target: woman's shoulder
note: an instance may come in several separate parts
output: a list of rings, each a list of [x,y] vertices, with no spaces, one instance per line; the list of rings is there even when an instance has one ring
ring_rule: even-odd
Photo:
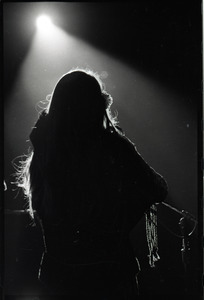
[[[111,131],[107,131],[106,134],[107,139],[110,143],[116,145],[114,146],[118,147],[124,151],[136,151],[136,147],[134,143],[127,137],[125,133],[117,130],[113,130]]]

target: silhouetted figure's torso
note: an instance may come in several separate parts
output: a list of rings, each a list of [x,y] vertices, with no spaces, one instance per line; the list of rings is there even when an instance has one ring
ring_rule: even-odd
[[[65,140],[57,151],[61,154],[46,165],[52,165],[41,170],[42,174],[39,185],[46,179],[46,184],[51,190],[55,215],[50,215],[42,212],[42,221],[47,250],[41,265],[40,278],[49,288],[51,293],[73,295],[78,299],[85,297],[96,299],[135,299],[136,291],[135,275],[139,271],[129,240],[129,233],[146,211],[153,203],[163,201],[166,195],[166,185],[162,177],[146,164],[128,139],[116,133],[103,130],[98,135],[78,138],[71,144]],[[44,189],[35,190],[46,197],[50,197]],[[32,162],[36,163],[41,158],[37,157]]]

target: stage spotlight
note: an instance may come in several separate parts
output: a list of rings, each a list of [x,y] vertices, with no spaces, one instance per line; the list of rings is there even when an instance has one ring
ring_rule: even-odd
[[[50,17],[49,17],[46,15],[42,15],[38,17],[36,21],[37,28],[41,31],[44,32],[48,32],[52,29],[53,25],[52,21],[51,21]]]

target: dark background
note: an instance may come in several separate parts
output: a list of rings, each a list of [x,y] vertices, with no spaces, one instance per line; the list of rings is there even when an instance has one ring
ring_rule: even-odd
[[[158,209],[159,226],[158,228],[161,259],[156,269],[149,269],[147,258],[147,247],[144,235],[144,218],[136,227],[131,236],[136,253],[140,260],[142,270],[140,274],[141,295],[179,295],[191,299],[200,299],[202,291],[201,283],[202,273],[202,248],[201,244],[202,222],[202,206],[201,202],[202,192],[201,145],[202,85],[202,21],[200,1],[168,1],[156,3],[141,2],[105,2],[101,3],[65,2],[29,2],[2,2],[3,40],[3,90],[5,115],[4,124],[5,129],[4,144],[4,178],[7,184],[4,200],[4,287],[4,295],[38,295],[38,286],[35,279],[43,245],[39,241],[39,229],[31,226],[27,215],[11,211],[24,208],[24,201],[21,193],[17,194],[11,183],[14,170],[11,161],[17,156],[25,153],[27,148],[25,131],[20,128],[25,127],[28,133],[30,129],[31,124],[20,125],[23,119],[29,119],[28,115],[22,114],[10,100],[11,94],[20,68],[28,52],[35,30],[32,22],[35,16],[42,11],[55,16],[55,24],[74,36],[81,39],[140,73],[145,74],[160,85],[165,101],[172,101],[165,104],[157,104],[156,99],[161,97],[157,89],[150,97],[153,102],[137,101],[132,95],[132,90],[127,97],[131,98],[127,104],[132,113],[128,115],[123,106],[123,99],[115,105],[119,113],[120,124],[137,145],[148,162],[166,177],[169,187],[169,194],[167,202],[180,210],[185,209],[195,216],[199,223],[190,238],[190,262],[185,273],[181,258],[181,242],[179,224],[180,215],[162,205]],[[194,224],[187,220],[187,232],[191,231]],[[118,75],[122,77],[121,88],[126,83],[118,68]],[[110,76],[107,80],[107,86],[113,89]],[[147,91],[138,88],[140,96]],[[12,134],[9,125],[13,123]],[[10,136],[6,135],[10,129]]]

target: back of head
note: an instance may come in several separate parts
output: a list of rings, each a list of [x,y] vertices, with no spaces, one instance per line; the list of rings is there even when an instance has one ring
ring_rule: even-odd
[[[98,127],[98,125],[102,126],[104,113],[107,107],[106,99],[104,97],[102,93],[102,83],[93,75],[84,71],[76,70],[68,73],[62,76],[56,85],[53,93],[51,102],[49,110],[49,115],[54,117],[56,121],[64,125],[68,121],[67,125],[77,127],[77,125],[82,126],[80,125],[91,127]]]

